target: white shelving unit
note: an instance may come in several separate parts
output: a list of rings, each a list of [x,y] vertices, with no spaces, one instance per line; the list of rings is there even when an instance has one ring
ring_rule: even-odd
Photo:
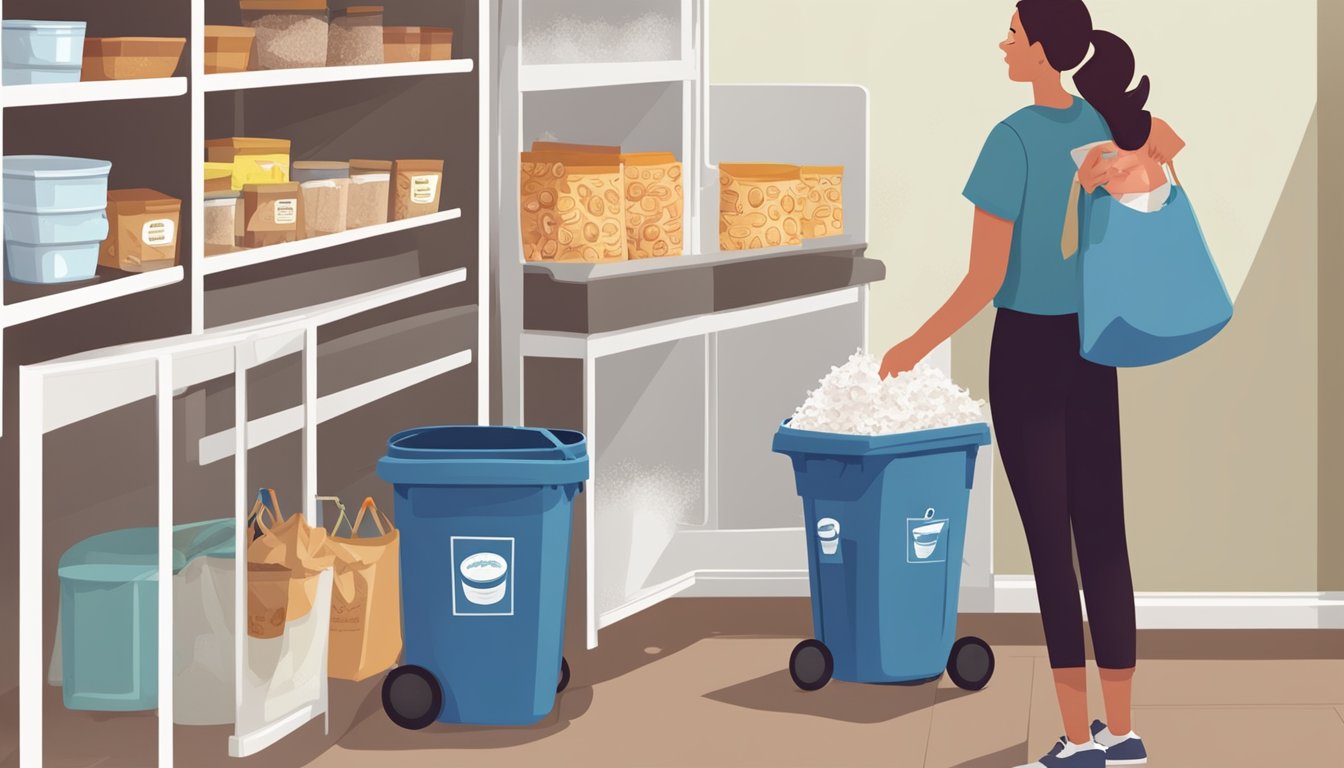
[[[204,257],[201,269],[204,275],[210,275],[331,248],[385,235],[414,229],[461,218],[462,212],[459,207],[434,214],[373,226],[276,245]]]
[[[214,92],[373,79],[403,77],[418,77],[443,74],[465,74],[473,71],[474,61],[470,59],[454,59],[443,61],[393,63],[377,65],[328,67],[244,72],[240,73],[220,73],[204,75],[204,91]]]
[[[90,132],[114,121],[135,125],[137,104],[172,104],[173,140],[135,148],[132,157],[153,153],[156,173],[184,189],[181,266],[137,275],[102,274],[96,284],[0,290],[0,352],[11,331],[34,335],[70,312],[107,311],[94,322],[110,328],[150,323],[178,329],[157,339],[19,361],[18,390],[5,405],[16,416],[19,465],[12,470],[23,503],[18,586],[20,757],[23,768],[60,760],[43,750],[63,748],[53,734],[79,732],[81,716],[52,703],[46,681],[56,564],[65,537],[97,534],[107,527],[74,532],[70,521],[87,515],[58,506],[80,467],[52,458],[49,442],[152,399],[154,407],[145,425],[158,446],[144,457],[159,535],[159,573],[171,573],[172,527],[197,511],[174,504],[191,482],[181,471],[215,472],[231,461],[227,505],[238,522],[237,552],[245,554],[244,525],[258,473],[272,470],[248,454],[273,450],[284,439],[300,443],[294,481],[300,495],[286,500],[315,524],[320,479],[331,461],[349,461],[347,447],[318,444],[319,428],[369,431],[353,414],[394,397],[409,408],[402,416],[441,422],[443,388],[448,387],[479,424],[489,421],[491,184],[492,22],[498,17],[489,0],[404,0],[399,12],[419,15],[420,23],[455,27],[457,60],[205,75],[204,28],[207,23],[237,23],[237,0],[198,0],[170,8],[148,33],[188,36],[185,78],[0,88],[0,136],[10,154],[27,153],[30,142],[51,147],[77,131],[40,132],[44,108],[88,119]],[[203,229],[204,141],[217,135],[272,135],[290,125],[348,145],[349,157],[453,157],[445,169],[443,210],[435,214],[291,243],[206,257]],[[266,724],[202,746],[189,726],[174,726],[173,578],[162,578],[158,596],[158,713],[151,744],[125,764],[192,765],[192,749],[241,757],[261,751],[328,713],[326,685],[320,700],[271,717]],[[454,332],[433,348],[395,344],[409,312],[414,319],[428,307],[449,312]],[[182,414],[183,398],[223,382],[232,389],[231,428],[206,430],[196,410]],[[298,366],[297,404],[279,407],[257,394],[257,379],[279,364]],[[236,690],[248,665],[245,622],[246,569],[235,563]],[[348,361],[351,332],[370,350],[393,349],[392,355],[375,355],[356,379],[329,358]],[[140,12],[133,6],[88,9],[90,36],[117,14]],[[131,131],[115,131],[85,144],[114,151],[136,141]],[[172,319],[139,317],[122,298],[173,308]],[[383,131],[357,125],[361,119],[396,122],[402,114],[407,124]],[[270,292],[257,310],[235,298],[252,292]],[[435,124],[407,107],[424,95]],[[360,444],[376,450],[388,434],[360,434]],[[134,167],[111,156],[115,189],[120,167]],[[281,103],[290,113],[250,108]],[[381,97],[415,94],[390,106]],[[17,117],[25,121],[17,131],[5,126]],[[326,143],[310,139],[310,151],[323,150]],[[328,112],[332,104],[346,108],[344,116]]]
[[[709,85],[707,0],[636,0],[618,7],[595,0],[504,0],[501,18],[499,280],[504,422],[580,428],[587,434],[593,473],[577,513],[571,579],[583,581],[584,615],[569,618],[585,628],[587,647],[597,646],[599,630],[676,595],[765,596],[808,593],[801,511],[787,461],[768,452],[774,430],[828,367],[867,342],[867,283],[882,271],[865,258],[868,215],[868,98],[855,86],[713,86]],[[683,164],[685,257],[600,265],[524,263],[519,234],[517,157],[539,138],[586,144],[620,144],[628,151],[673,151]],[[844,165],[846,236],[768,251],[724,253],[718,249],[719,161]],[[529,52],[526,42],[575,19],[609,30],[652,13],[677,35],[657,48],[680,53],[663,61],[547,63],[570,52]],[[528,395],[555,389],[583,391],[575,402],[558,405],[554,396]],[[637,56],[632,46],[609,40],[613,50]],[[553,305],[578,302],[577,310]]]
[[[184,77],[150,79],[82,82],[68,84],[5,86],[0,93],[0,104],[7,108],[95,102],[102,101],[177,97],[187,94],[189,80]]]
[[[525,65],[521,67],[520,90],[526,92],[607,87],[613,86],[693,81],[696,69],[693,61],[667,61],[662,62],[633,62],[617,64],[590,63],[570,64],[543,64]]]

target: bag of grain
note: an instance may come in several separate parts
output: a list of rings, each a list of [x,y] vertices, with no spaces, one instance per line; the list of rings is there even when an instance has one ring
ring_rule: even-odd
[[[720,249],[726,251],[801,244],[802,201],[807,197],[799,166],[778,164],[725,164],[720,164]]]
[[[396,193],[391,194],[390,220],[397,221],[419,216],[434,214],[439,211],[444,162],[440,160],[396,160],[392,168],[392,178]]]
[[[803,166],[800,170],[800,176],[807,190],[802,209],[802,235],[804,240],[844,234],[843,211],[843,166]]]
[[[619,154],[548,152],[523,152],[521,159],[521,233],[525,258],[530,261],[578,261],[596,263],[628,260],[628,250],[624,218],[624,187]]]
[[[100,247],[98,264],[130,272],[143,272],[175,266],[178,262],[181,201],[150,189],[109,190],[107,209],[110,234]]]
[[[248,248],[254,248],[296,241],[304,230],[302,217],[301,190],[297,183],[290,182],[282,184],[250,185],[244,190],[245,210],[245,232],[243,245]]]
[[[683,251],[683,190],[681,165],[670,152],[630,153],[621,155],[625,180],[625,217],[630,259],[681,255]]]

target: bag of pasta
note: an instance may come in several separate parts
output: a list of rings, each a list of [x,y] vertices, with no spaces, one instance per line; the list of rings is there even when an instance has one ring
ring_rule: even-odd
[[[624,188],[619,154],[538,151],[522,153],[520,171],[521,208],[520,217],[523,251],[526,261],[616,262],[628,260],[624,215]]]

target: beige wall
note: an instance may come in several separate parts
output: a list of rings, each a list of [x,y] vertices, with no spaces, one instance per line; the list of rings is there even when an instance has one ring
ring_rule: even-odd
[[[1137,587],[1146,590],[1313,590],[1320,581],[1318,555],[1330,546],[1317,535],[1318,519],[1316,249],[1316,3],[1308,0],[1263,4],[1172,2],[1165,0],[1092,1],[1095,21],[1128,40],[1155,87],[1149,107],[1175,125],[1191,144],[1179,163],[1228,286],[1238,298],[1238,317],[1216,344],[1184,360],[1152,370],[1127,372],[1122,379],[1128,507]],[[989,127],[1030,100],[1028,88],[1007,81],[997,44],[1005,32],[1014,4],[966,0],[921,3],[869,0],[722,0],[710,5],[710,73],[715,82],[844,82],[864,84],[872,95],[872,254],[888,262],[888,280],[873,292],[872,345],[879,350],[912,332],[954,288],[966,268],[971,210],[959,193]],[[1008,485],[1000,473],[995,482],[995,572],[1002,574],[1031,572]],[[990,315],[988,311],[954,339],[954,370],[959,380],[983,396]]]

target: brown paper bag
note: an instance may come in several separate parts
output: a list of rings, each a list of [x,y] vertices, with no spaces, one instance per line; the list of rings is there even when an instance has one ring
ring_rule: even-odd
[[[278,637],[283,633],[285,624],[305,616],[313,608],[320,572],[332,566],[334,558],[324,529],[311,527],[301,513],[283,518],[273,490],[267,489],[257,499],[248,518],[258,533],[247,547],[248,579],[248,635],[261,639]]]
[[[360,681],[394,666],[402,648],[399,560],[399,533],[385,515],[378,510],[372,498],[366,498],[352,524],[342,509],[329,541],[335,560],[329,652],[329,677]],[[360,532],[367,513],[379,533],[376,537],[363,537]],[[349,537],[339,536],[343,524],[349,526]]]

